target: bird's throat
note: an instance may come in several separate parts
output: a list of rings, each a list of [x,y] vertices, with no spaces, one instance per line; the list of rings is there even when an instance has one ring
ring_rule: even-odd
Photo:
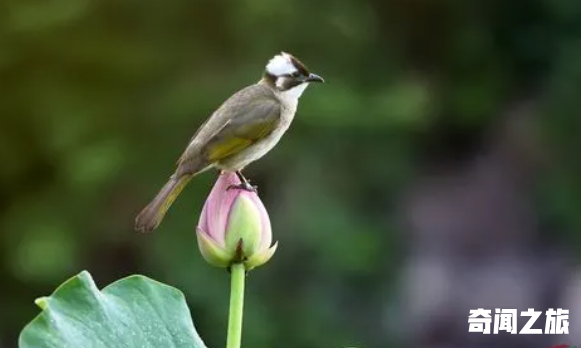
[[[285,91],[282,91],[278,92],[279,97],[284,101],[290,103],[296,103],[305,90],[308,86],[308,83],[304,83],[299,85]]]

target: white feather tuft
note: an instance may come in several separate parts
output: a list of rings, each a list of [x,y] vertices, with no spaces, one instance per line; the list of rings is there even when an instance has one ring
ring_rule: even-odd
[[[291,57],[288,53],[281,52],[281,54],[274,56],[269,62],[266,66],[266,70],[271,74],[275,76],[281,76],[287,74],[291,74],[298,70],[297,69],[292,62]]]

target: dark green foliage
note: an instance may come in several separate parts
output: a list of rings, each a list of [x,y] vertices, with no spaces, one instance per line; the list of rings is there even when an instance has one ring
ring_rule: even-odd
[[[200,333],[211,348],[223,344],[227,312],[228,276],[207,266],[198,254],[193,228],[216,174],[206,173],[192,181],[154,235],[135,234],[132,221],[174,170],[174,164],[196,129],[221,102],[238,89],[259,79],[268,59],[282,49],[297,55],[311,70],[324,76],[328,84],[312,86],[303,95],[294,124],[275,150],[244,173],[258,188],[272,218],[273,230],[280,247],[269,265],[249,276],[244,339],[246,347],[293,347],[386,346],[385,310],[406,239],[396,220],[399,197],[426,162],[437,161],[455,151],[470,151],[470,142],[502,122],[508,104],[515,100],[533,98],[543,115],[535,132],[542,140],[537,149],[550,160],[540,192],[543,198],[542,213],[578,238],[580,227],[581,185],[579,97],[581,93],[581,2],[577,0],[469,1],[389,0],[236,0],[103,1],[99,0],[10,0],[0,3],[0,291],[4,301],[0,318],[0,345],[13,347],[19,331],[37,313],[32,301],[81,269],[88,269],[101,284],[139,272],[184,290]],[[442,145],[442,139],[459,139]]]

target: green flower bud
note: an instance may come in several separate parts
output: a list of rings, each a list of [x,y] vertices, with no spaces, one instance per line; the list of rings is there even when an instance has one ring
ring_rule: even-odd
[[[247,270],[260,266],[269,260],[275,252],[277,244],[271,247],[272,239],[272,234],[269,216],[264,206],[256,193],[232,187],[241,183],[235,173],[223,173],[219,177],[204,206],[197,229],[198,244],[202,255],[206,261],[215,266],[222,267],[228,267],[233,263],[244,263]]]

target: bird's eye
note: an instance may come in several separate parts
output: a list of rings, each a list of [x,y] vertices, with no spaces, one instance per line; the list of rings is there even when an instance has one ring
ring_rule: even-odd
[[[301,73],[297,71],[293,72],[290,76],[294,78],[297,78],[301,76]]]

